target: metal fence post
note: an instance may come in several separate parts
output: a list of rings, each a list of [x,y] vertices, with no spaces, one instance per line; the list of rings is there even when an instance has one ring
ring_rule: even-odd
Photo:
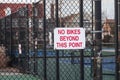
[[[84,51],[83,50],[79,51],[81,52],[80,55],[80,67],[81,69],[80,70],[81,80],[84,80]],[[79,9],[80,13],[80,27],[83,27],[83,20],[84,22],[83,17],[83,0],[78,1],[81,3],[79,3],[80,5],[80,11]]]
[[[94,71],[93,72],[94,66],[94,61],[95,60],[91,59],[91,64],[92,62],[91,67],[91,74],[92,72],[91,76],[93,77]],[[91,45],[92,47],[92,53],[91,57],[93,58],[94,56],[94,45],[93,40]],[[94,15],[92,15],[92,32],[94,29],[94,21],[93,21],[94,19]],[[94,14],[94,1],[92,0],[92,14]],[[94,40],[94,35],[92,33],[92,38],[90,39]]]
[[[7,17],[5,17],[5,23],[4,34],[4,44],[7,49],[6,42],[6,33],[7,21]]]
[[[21,56],[22,50],[21,43],[20,39],[21,41],[20,37],[20,33],[21,29],[20,26],[20,22],[18,24],[18,66],[20,66],[19,69],[22,70],[21,67],[23,67],[21,62],[22,60]],[[18,16],[18,21],[21,21],[19,19],[20,19],[20,15],[19,14]],[[18,10],[18,15],[19,13],[19,12]]]
[[[12,31],[13,33],[12,28],[12,15],[10,15],[10,46],[9,44],[10,48],[9,47],[10,51],[10,55],[12,58]]]
[[[56,80],[60,80],[59,73],[59,52],[60,51],[56,50]],[[59,11],[58,13],[59,9],[59,5],[58,1],[60,0],[56,0],[56,27],[59,27]]]
[[[36,46],[35,43],[37,37],[36,28],[36,24],[35,17],[36,19],[35,14],[35,3],[33,3],[33,44],[34,56],[34,75],[38,74],[37,73],[37,62],[36,58],[37,56],[37,52],[35,46]]]
[[[43,31],[44,35],[43,33],[44,37],[43,36],[44,39],[44,66],[43,64],[44,68],[43,71],[44,69],[44,80],[47,80],[47,73],[46,69],[47,71],[46,60],[46,0],[43,1],[44,7],[44,18],[43,23],[44,21],[43,25],[44,33]]]
[[[29,50],[29,10],[28,5],[26,5],[27,11],[26,12],[27,24],[27,31],[26,35],[27,39],[26,44],[27,44],[26,48],[27,46],[27,52],[26,50],[27,54],[27,61],[26,59],[27,63],[27,71],[31,71],[30,70],[29,64],[30,66],[29,57],[29,53],[30,55]]]
[[[115,49],[116,53],[115,56],[116,54],[116,80],[120,80],[119,73],[119,69],[120,71],[119,67],[119,63],[118,58],[119,60],[119,54],[118,50],[119,46],[118,35],[118,24],[119,26],[118,21],[118,5],[119,1],[118,3],[119,0],[115,0],[115,27],[116,25],[115,32],[115,40],[116,46],[115,47],[116,51]]]
[[[102,47],[102,43],[101,45],[102,41],[101,38],[102,40],[102,34],[101,36],[102,32],[101,34],[102,29],[101,24],[101,0],[95,0],[95,30],[98,31],[96,34],[95,32],[95,56],[94,54],[95,58],[95,61],[94,59],[95,63],[94,65],[96,65],[96,68],[94,72],[95,72],[94,75],[94,80],[102,80],[102,69],[101,62],[101,58],[102,52],[101,54]],[[99,31],[100,31],[101,32],[99,32]]]

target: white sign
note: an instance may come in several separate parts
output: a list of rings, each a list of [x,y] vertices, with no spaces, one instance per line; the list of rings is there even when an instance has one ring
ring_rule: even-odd
[[[83,28],[55,28],[54,31],[54,49],[84,49],[85,47],[85,29]]]

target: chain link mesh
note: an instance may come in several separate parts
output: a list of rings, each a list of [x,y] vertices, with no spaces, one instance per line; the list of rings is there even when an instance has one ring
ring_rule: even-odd
[[[82,0],[24,0],[1,0],[0,3],[0,46],[0,80],[82,80],[81,78],[81,74],[85,75],[84,76],[84,80],[95,80],[95,76],[94,75],[96,74],[94,70],[97,68],[94,60],[95,60],[95,54],[94,48],[95,50],[94,44],[95,34],[91,32],[96,30],[95,29],[95,9],[95,1],[93,0],[83,0],[83,14],[81,14],[80,7],[81,9],[81,4],[80,4]],[[81,27],[85,28],[86,32],[86,47],[83,52],[84,52],[84,56],[81,56],[82,52],[81,50],[61,50],[57,51],[53,49],[54,38],[53,34],[54,30],[57,27],[67,28],[70,27]],[[105,60],[110,60],[105,57],[102,62],[103,62],[102,69],[103,67],[103,73],[100,75],[103,75],[103,79],[104,80],[115,80],[115,77],[110,76],[108,75],[104,75],[104,74],[108,74],[114,71],[108,71],[104,70],[105,67],[109,68],[110,65],[105,66],[104,63],[110,62]],[[81,73],[82,66],[81,68],[82,61],[81,63],[81,57],[83,57],[84,73],[85,74]],[[83,26],[80,26],[81,22],[80,21],[81,16],[83,16]],[[114,61],[109,61],[114,63],[116,62]]]

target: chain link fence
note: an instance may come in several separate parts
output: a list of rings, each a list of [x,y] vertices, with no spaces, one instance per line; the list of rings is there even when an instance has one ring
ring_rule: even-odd
[[[92,0],[33,0],[35,1],[30,0],[30,2],[26,0],[25,3],[23,0],[14,2],[16,0],[3,0],[0,4],[0,37],[0,43],[1,47],[5,47],[4,53],[6,58],[5,57],[6,61],[8,56],[9,58],[5,67],[0,67],[0,80],[14,80],[12,79],[19,80],[103,80],[115,80],[115,76],[111,76],[112,71],[110,71],[108,66],[104,65],[104,64],[108,62],[105,60],[111,60],[111,58],[109,59],[103,58],[103,60],[101,60],[101,56],[103,56],[105,52],[102,52],[102,44],[101,37],[102,33],[101,20],[101,10],[97,11],[96,9],[101,9],[101,0],[96,1]],[[72,28],[80,27],[85,28],[86,32],[86,48],[83,50],[55,50],[53,49],[54,45],[54,29],[59,27],[66,28],[74,27]],[[0,61],[1,65],[6,63]],[[113,64],[115,65],[115,61],[113,60],[112,59]],[[0,54],[3,53],[0,50]],[[95,44],[98,43],[100,44]],[[114,71],[115,73],[115,68]]]

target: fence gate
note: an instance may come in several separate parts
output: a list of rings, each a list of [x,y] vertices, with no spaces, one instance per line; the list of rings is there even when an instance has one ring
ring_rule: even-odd
[[[108,25],[109,22],[102,23],[101,14],[101,0],[36,0],[32,2],[32,0],[24,2],[24,0],[15,2],[10,2],[10,0],[4,0],[0,4],[0,42],[1,46],[0,57],[0,80],[14,80],[12,79],[19,80],[119,80],[119,52],[118,50],[119,46],[118,42],[119,34],[117,25],[119,25],[118,21],[118,10],[119,5],[115,1],[116,7],[116,16],[115,20],[110,28],[112,29],[112,34],[106,35],[107,31],[102,26]],[[86,48],[79,50],[53,50],[54,38],[54,28],[63,28],[72,28],[70,27],[78,28],[80,27],[85,28],[86,40]],[[5,53],[4,51],[5,48]]]

